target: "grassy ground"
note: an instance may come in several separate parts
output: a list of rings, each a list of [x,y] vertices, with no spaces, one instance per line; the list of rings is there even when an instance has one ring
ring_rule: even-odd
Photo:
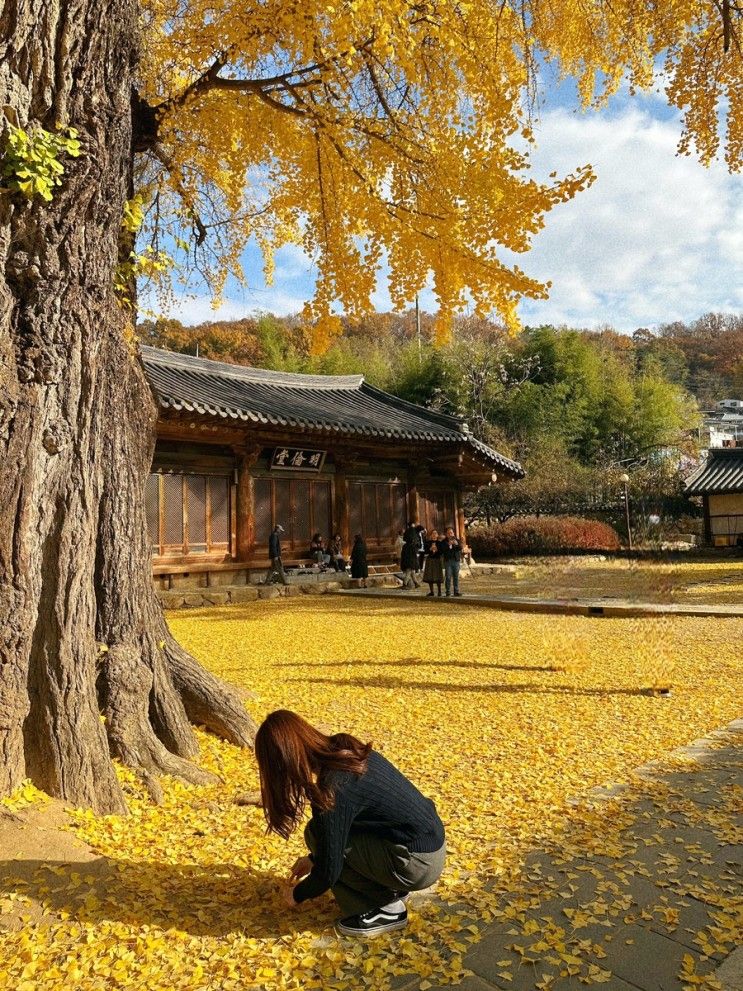
[[[664,603],[684,603],[743,604],[743,559],[696,560],[659,562],[618,559],[601,560],[597,557],[553,558],[524,558],[510,560],[517,570],[509,574],[481,575],[467,582],[466,590],[483,594],[521,595],[539,598],[615,598]]]
[[[324,728],[351,731],[378,747],[435,800],[448,829],[449,861],[435,901],[421,905],[403,938],[385,937],[366,945],[333,936],[334,905],[326,896],[302,912],[286,913],[275,885],[301,851],[301,839],[266,838],[261,810],[234,805],[234,794],[257,786],[253,756],[203,736],[203,760],[225,779],[217,787],[193,788],[168,781],[163,808],[150,806],[133,776],[121,771],[132,809],[128,819],[75,812],[74,831],[100,856],[91,863],[48,862],[48,852],[14,881],[13,865],[3,864],[3,911],[33,906],[42,913],[0,940],[0,988],[16,991],[140,989],[151,991],[235,991],[246,988],[385,988],[396,973],[412,971],[434,984],[455,981],[462,973],[462,955],[476,935],[476,921],[501,916],[504,895],[519,905],[524,854],[550,843],[568,827],[597,835],[610,826],[603,813],[568,801],[594,786],[628,778],[633,768],[740,716],[742,619],[595,620],[578,617],[525,616],[473,608],[448,612],[419,600],[392,602],[322,596],[174,614],[169,618],[175,635],[217,674],[256,693],[249,705],[257,718],[278,707],[290,707]],[[671,698],[654,697],[646,690],[671,683]]]

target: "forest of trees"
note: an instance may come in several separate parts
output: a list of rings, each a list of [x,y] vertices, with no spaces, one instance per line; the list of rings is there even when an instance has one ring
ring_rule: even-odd
[[[188,327],[176,320],[145,321],[138,326],[142,342],[184,353],[195,353],[197,345],[202,357],[233,363],[288,370],[332,373],[363,372],[372,383],[418,401],[430,402],[435,376],[431,376],[433,321],[429,314],[421,314],[421,346],[425,360],[420,363],[414,314],[374,313],[357,322],[343,321],[343,331],[323,356],[311,355],[311,331],[300,317],[275,317],[268,314],[231,321],[211,321]],[[661,325],[657,330],[637,329],[632,335],[620,334],[609,328],[597,331],[575,331],[579,336],[638,372],[651,373],[687,390],[705,410],[721,399],[743,396],[743,315],[708,313],[690,323],[674,322]],[[455,321],[454,358],[460,341],[478,339],[512,346],[513,353],[520,353],[522,346],[536,332],[528,329],[522,337],[514,340],[498,326],[481,319],[462,317]],[[429,386],[421,367],[428,369]]]
[[[708,313],[689,324],[674,322],[661,326],[656,334],[644,329],[638,329],[632,337],[636,352],[642,356],[642,360],[660,368],[669,380],[685,387],[696,397],[702,409],[707,409],[723,398],[743,398],[743,315]]]
[[[505,516],[518,511],[616,510],[617,476],[629,469],[637,509],[678,516],[690,509],[682,494],[683,477],[697,453],[700,411],[722,398],[743,394],[743,317],[709,313],[690,324],[674,323],[628,335],[607,328],[591,331],[549,327],[528,328],[515,338],[498,324],[472,317],[458,318],[450,344],[434,346],[432,317],[422,313],[420,336],[413,312],[374,314],[358,322],[345,321],[343,332],[322,356],[312,355],[310,332],[299,317],[278,318],[268,315],[227,322],[208,322],[189,328],[172,319],[140,324],[142,342],[194,355],[225,361],[285,370],[332,374],[363,373],[369,382],[408,400],[461,416],[479,437],[526,465],[527,479],[516,487],[497,487],[481,494],[471,505],[472,515]]]

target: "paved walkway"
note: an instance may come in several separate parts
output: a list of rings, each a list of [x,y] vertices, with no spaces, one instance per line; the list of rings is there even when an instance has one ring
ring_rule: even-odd
[[[513,883],[497,898],[493,922],[483,928],[480,940],[465,953],[464,964],[472,973],[458,986],[463,991],[577,991],[595,983],[610,991],[743,990],[743,924],[743,819],[743,718],[708,738],[673,753],[668,759],[639,769],[631,785],[609,789],[595,789],[577,805],[580,812],[551,846],[529,856],[515,890]],[[396,991],[419,989],[420,978],[397,978]]]
[[[338,590],[334,594],[393,599],[408,598],[424,598],[426,602],[448,608],[452,606],[473,606],[534,613],[548,613],[611,617],[632,617],[661,615],[743,617],[743,605],[685,604],[666,604],[617,599],[548,599],[513,596],[497,596],[466,593],[466,586],[462,598],[429,597],[421,590],[404,591],[400,589],[366,589]]]

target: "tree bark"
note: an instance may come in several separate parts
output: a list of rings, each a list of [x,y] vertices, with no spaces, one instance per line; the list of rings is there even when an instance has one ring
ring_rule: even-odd
[[[65,160],[65,179],[50,203],[0,191],[0,795],[28,777],[49,793],[106,813],[126,809],[111,761],[113,755],[150,776],[168,772],[199,783],[211,777],[189,761],[198,751],[189,721],[194,719],[236,743],[250,745],[255,727],[235,693],[202,670],[170,637],[152,587],[143,495],[152,454],[156,408],[133,344],[133,314],[119,306],[113,291],[124,205],[130,193],[132,171],[131,94],[137,42],[137,9],[134,0],[74,0],[62,5],[39,0],[6,0],[0,19],[0,150],[5,144],[8,122],[25,129],[35,121],[49,130],[68,123],[78,129],[83,146],[81,158]]]

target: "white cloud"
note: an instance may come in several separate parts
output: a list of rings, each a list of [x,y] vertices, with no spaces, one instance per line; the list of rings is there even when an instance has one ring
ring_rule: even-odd
[[[520,310],[524,322],[596,327],[610,324],[624,332],[675,320],[691,320],[709,310],[743,311],[743,177],[730,175],[721,162],[704,169],[696,159],[677,155],[681,123],[669,114],[667,105],[653,95],[621,101],[619,110],[583,114],[560,108],[546,112],[537,133],[538,146],[532,154],[533,173],[544,180],[553,169],[561,176],[590,161],[598,177],[591,188],[547,215],[545,229],[535,238],[533,250],[522,256],[503,254],[504,260],[515,262],[539,280],[553,282],[548,301],[523,301]],[[378,311],[392,308],[386,282],[388,270],[384,263],[372,301]],[[420,295],[423,309],[436,310],[435,295],[428,289]]]
[[[279,283],[288,280],[300,280],[309,278],[314,280],[316,274],[314,261],[304,251],[300,245],[288,244],[277,250],[275,257],[274,282]]]
[[[189,326],[209,321],[224,320],[236,320],[266,312],[279,316],[296,314],[304,306],[305,298],[286,292],[278,287],[269,287],[259,290],[246,290],[242,299],[234,297],[225,299],[218,307],[213,308],[211,296],[200,295],[181,298],[162,315],[171,318],[176,319]],[[157,305],[150,304],[153,311],[159,312]]]
[[[730,175],[720,163],[706,169],[694,159],[676,155],[680,126],[678,120],[653,118],[644,103],[630,105],[617,114],[576,114],[560,108],[545,114],[537,135],[538,147],[533,156],[534,172],[542,178],[555,168],[560,175],[590,161],[598,177],[591,188],[547,215],[545,230],[535,238],[533,250],[518,260],[530,275],[553,282],[548,301],[525,301],[521,307],[522,318],[529,323],[551,322],[591,327],[609,323],[624,331],[678,319],[689,320],[709,310],[743,310],[743,177]]]
[[[682,125],[660,96],[618,97],[607,111],[580,113],[561,106],[546,110],[536,134],[538,145],[532,153],[533,175],[545,179],[554,169],[561,176],[590,161],[598,177],[592,188],[547,214],[545,228],[535,239],[532,251],[515,257],[503,252],[503,261],[514,261],[530,275],[552,284],[548,301],[524,301],[519,309],[524,322],[594,327],[610,324],[623,331],[675,320],[691,320],[707,311],[743,311],[743,176],[731,176],[720,162],[705,170],[695,158],[678,157],[676,149]],[[277,250],[273,286],[264,286],[260,254],[252,244],[243,258],[251,289],[229,288],[225,302],[214,312],[206,295],[180,301],[171,314],[189,324],[216,319],[231,319],[266,311],[281,315],[296,313],[314,293],[315,263],[295,244]],[[382,265],[372,303],[380,311],[390,310],[386,260]],[[431,313],[437,305],[429,286],[421,295],[421,307]]]

